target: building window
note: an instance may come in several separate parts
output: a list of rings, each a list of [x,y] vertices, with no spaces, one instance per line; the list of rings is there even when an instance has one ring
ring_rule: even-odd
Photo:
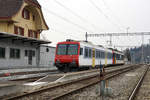
[[[28,54],[28,50],[25,50],[25,55],[27,58]]]
[[[25,50],[25,55],[26,57],[30,56],[35,57],[35,51],[33,50]]]
[[[32,30],[28,30],[28,37],[37,38],[38,36],[37,37],[38,33],[38,32]]]
[[[0,58],[5,58],[5,48],[0,47]]]
[[[32,30],[28,30],[28,37],[33,37]]]
[[[20,57],[20,49],[18,49],[10,48],[10,58],[12,58],[19,59]]]
[[[32,56],[35,57],[35,52],[36,51],[32,50]]]
[[[27,9],[23,9],[22,16],[24,19],[28,19],[29,21],[30,17],[30,13]]]
[[[17,34],[24,36],[24,28],[16,26],[14,26],[14,33]]]
[[[32,18],[34,22],[35,20],[35,16],[33,14]]]
[[[46,48],[46,52],[49,52],[49,48]]]

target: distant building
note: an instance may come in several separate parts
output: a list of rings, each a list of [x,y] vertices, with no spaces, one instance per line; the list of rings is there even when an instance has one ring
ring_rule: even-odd
[[[40,38],[40,34],[43,30],[47,30],[49,29],[44,19],[41,9],[41,7],[37,0],[0,0],[0,68],[10,68],[31,67],[35,67],[39,66],[40,60],[40,45],[50,43],[50,41],[41,40]]]

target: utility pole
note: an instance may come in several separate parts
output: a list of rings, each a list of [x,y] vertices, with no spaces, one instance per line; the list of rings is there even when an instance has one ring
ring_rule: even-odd
[[[127,27],[126,29],[127,31],[127,35],[128,33],[128,29],[129,31],[130,27]]]
[[[142,35],[142,43],[141,56],[141,63],[144,64],[144,46],[143,48],[144,44],[144,35]]]
[[[86,43],[88,40],[87,39],[88,35],[86,31],[85,37],[86,39]]]

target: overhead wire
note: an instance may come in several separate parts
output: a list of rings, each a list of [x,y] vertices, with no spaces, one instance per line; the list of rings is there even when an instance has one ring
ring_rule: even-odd
[[[71,34],[68,33],[68,34],[66,32],[63,32],[57,29],[56,28],[54,29],[54,28],[51,28],[53,31],[55,31],[55,32],[59,32],[59,33],[67,34],[67,35],[71,35]],[[80,33],[77,33],[77,32],[73,34],[78,34],[81,35]],[[47,11],[47,9],[44,8]],[[72,35],[72,36],[75,37],[75,36]],[[79,38],[79,37],[76,37],[76,38]],[[49,14],[51,14],[50,12]],[[76,36],[78,36],[76,35]],[[81,32],[82,33],[82,32]]]
[[[78,37],[73,35],[65,32],[59,31],[61,30],[51,28],[51,30],[56,32],[60,34],[61,33],[66,34],[75,38],[80,38]]]
[[[96,5],[92,0],[89,0],[92,5],[96,8],[98,12],[102,14],[108,21],[109,22],[113,25],[117,27],[119,30],[120,31],[122,31],[118,25],[116,23],[112,22],[110,18],[103,12],[101,8]]]
[[[107,10],[108,10],[112,13],[113,17],[114,17],[121,27],[125,29],[126,28],[120,21],[117,15],[115,14],[114,13],[112,10],[105,1],[106,0],[102,0],[103,3]]]
[[[57,17],[65,21],[66,22],[71,24],[85,31],[86,32],[87,31],[93,33],[92,31],[86,28],[85,28],[82,26],[73,22],[70,20],[62,16],[61,16],[54,12],[50,10],[45,8],[46,7],[42,7],[46,10],[48,10],[46,11]]]
[[[85,18],[81,16],[69,8],[67,7],[63,4],[57,0],[54,0],[55,4],[56,3],[60,6],[67,10],[67,11],[71,13],[75,16],[77,17],[84,22],[89,23],[94,29],[99,30],[97,27],[98,26],[96,26]]]

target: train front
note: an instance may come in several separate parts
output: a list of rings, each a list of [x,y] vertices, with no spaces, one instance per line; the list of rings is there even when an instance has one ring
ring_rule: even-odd
[[[67,72],[72,70],[75,69],[75,70],[78,69],[78,63],[79,53],[79,49],[80,47],[79,42],[76,42],[69,41],[65,42],[60,42],[57,44],[55,58],[55,65],[58,69],[60,71]]]

